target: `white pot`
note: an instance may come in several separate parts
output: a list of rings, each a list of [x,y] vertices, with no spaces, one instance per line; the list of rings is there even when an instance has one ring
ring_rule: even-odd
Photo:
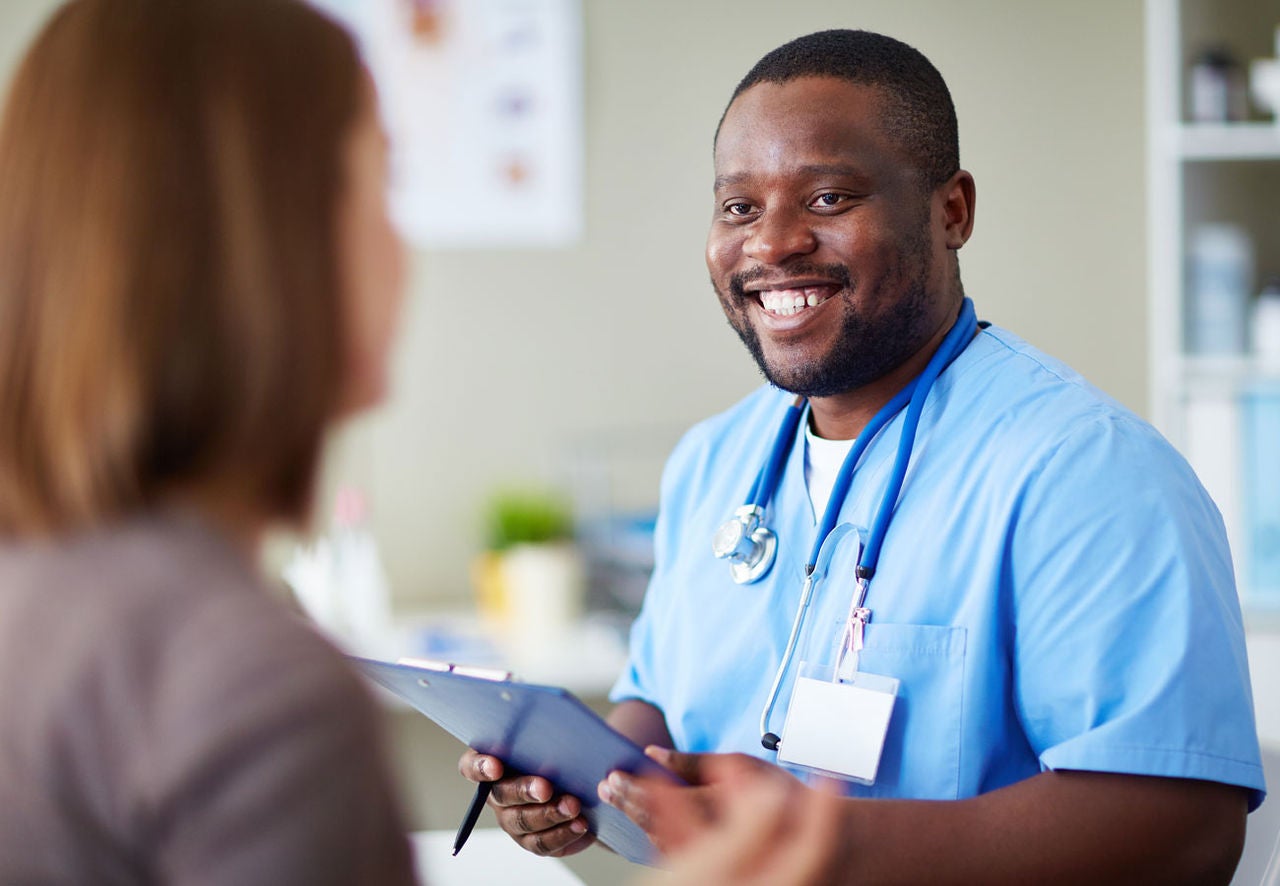
[[[513,660],[518,667],[534,665],[554,659],[573,635],[582,616],[585,593],[585,570],[582,558],[576,547],[569,543],[523,544],[514,546],[505,552],[502,559],[502,583],[506,596],[508,619],[508,639]]]

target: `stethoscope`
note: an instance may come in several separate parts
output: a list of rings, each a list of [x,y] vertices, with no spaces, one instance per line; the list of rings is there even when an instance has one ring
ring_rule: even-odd
[[[842,463],[804,570],[805,578],[799,604],[787,644],[760,719],[762,745],[776,751],[780,738],[768,730],[768,722],[792,658],[815,584],[824,577],[838,539],[853,528],[846,523],[832,536],[860,458],[881,429],[906,407],[892,473],[855,569],[858,591],[853,600],[841,650],[861,648],[862,630],[871,612],[863,607],[887,529],[905,477],[925,400],[938,377],[975,337],[978,327],[972,300],[964,298],[958,319],[922,372],[880,409],[862,431]],[[712,540],[715,557],[728,560],[731,578],[738,584],[752,583],[765,576],[777,559],[777,537],[763,522],[764,514],[777,489],[781,467],[794,440],[805,406],[805,398],[798,398],[787,411],[767,459],[756,478],[745,504],[736,510],[734,517],[718,528]]]

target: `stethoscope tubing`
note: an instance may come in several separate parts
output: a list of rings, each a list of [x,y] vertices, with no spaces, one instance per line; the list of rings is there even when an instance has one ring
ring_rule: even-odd
[[[785,415],[767,460],[758,473],[747,501],[748,504],[756,504],[763,509],[767,504],[777,486],[778,479],[790,442],[795,436],[807,402],[803,396],[797,396]]]
[[[965,298],[959,316],[938,350],[912,385],[909,404],[905,414],[892,474],[872,525],[868,540],[858,564],[858,578],[869,581],[874,574],[881,548],[897,503],[913,451],[916,434],[925,403],[938,377],[968,345],[976,333],[976,318],[972,301]]]
[[[867,542],[860,554],[856,569],[857,595],[853,609],[862,607],[908,468],[923,408],[935,381],[969,344],[978,329],[972,300],[965,298],[956,321],[922,372],[880,409],[859,435],[842,464],[828,502],[806,566],[801,597],[784,652],[760,718],[761,737],[767,749],[776,750],[779,738],[768,730],[768,723],[796,649],[815,585],[822,577],[835,545],[826,546],[828,539],[837,542],[849,525],[836,526],[860,458],[883,427],[905,408],[906,412],[889,481],[873,520]],[[757,477],[748,503],[763,510],[772,500],[783,455],[794,440],[804,400],[798,399],[789,408],[768,460]]]
[[[802,590],[801,600],[795,615],[782,660],[775,674],[775,678],[760,718],[760,730],[762,737],[769,735],[768,722],[779,695],[782,681],[788,671],[797,646],[805,615],[812,598],[812,593],[816,583],[824,577],[831,558],[842,536],[848,532],[854,531],[852,524],[840,524],[826,537],[829,542],[815,560],[814,569],[806,575]]]

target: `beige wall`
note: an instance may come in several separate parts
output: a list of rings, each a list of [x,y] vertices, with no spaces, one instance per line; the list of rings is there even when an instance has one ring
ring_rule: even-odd
[[[49,0],[5,0],[0,5],[0,73],[6,84],[28,42],[33,38],[39,25],[58,4]]]
[[[960,118],[962,161],[978,180],[977,231],[962,255],[963,278],[982,315],[1070,362],[1107,391],[1141,412],[1146,406],[1141,6],[1136,0],[1029,3],[1018,0],[839,0],[645,0],[585,0],[587,237],[577,248],[554,251],[429,252],[417,255],[393,398],[381,411],[342,434],[329,475],[368,488],[392,582],[403,599],[464,593],[468,558],[478,545],[477,504],[498,481],[555,476],[578,453],[604,439],[633,447],[622,459],[623,498],[636,502],[654,487],[659,458],[681,428],[733,402],[759,382],[756,372],[723,320],[710,289],[700,253],[710,212],[711,131],[735,82],[761,54],[792,36],[827,27],[868,27],[905,39],[929,55],[951,85]],[[7,68],[49,0],[5,0],[0,7],[0,66]]]

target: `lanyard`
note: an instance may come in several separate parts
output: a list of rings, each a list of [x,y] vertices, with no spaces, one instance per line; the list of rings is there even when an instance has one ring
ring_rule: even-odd
[[[869,580],[874,574],[880,551],[907,469],[921,412],[930,389],[938,377],[964,349],[976,333],[977,325],[972,300],[965,298],[958,319],[921,374],[911,381],[877,412],[863,430],[842,463],[805,567],[805,576],[813,574],[822,545],[835,526],[861,457],[879,431],[901,411],[907,408],[890,482],[873,521],[868,542],[858,565],[858,578]],[[767,460],[754,482],[746,504],[764,511],[774,495],[786,453],[794,440],[805,406],[804,398],[799,398],[788,408]]]
[[[855,570],[857,590],[852,600],[835,668],[836,679],[848,679],[856,669],[857,656],[863,647],[864,630],[872,614],[865,604],[870,582],[875,573],[881,548],[907,471],[921,414],[929,392],[938,377],[974,338],[977,326],[973,303],[966,298],[956,322],[921,374],[894,398],[909,397],[891,476]],[[842,500],[847,492],[857,459],[852,450],[844,465],[837,485]],[[838,515],[838,507],[832,513],[834,500],[828,504],[823,527],[826,531],[819,533],[819,548]],[[816,562],[817,548],[809,561]]]
[[[862,649],[863,631],[871,613],[864,605],[887,529],[901,491],[924,404],[935,381],[973,339],[978,328],[972,300],[964,298],[959,317],[922,372],[883,406],[865,427],[843,462],[806,565],[801,597],[786,648],[761,715],[762,742],[767,749],[776,750],[779,736],[768,731],[768,720],[795,651],[799,634],[816,582],[826,570],[821,554],[826,541],[842,527],[835,526],[861,457],[880,430],[904,408],[906,412],[889,483],[875,515],[867,543],[860,554],[856,570],[857,590],[853,597],[835,670],[837,680],[847,676],[849,670],[856,670],[856,655]],[[778,467],[782,461],[780,453],[791,445],[803,408],[803,400],[798,399],[789,409],[771,454],[756,480],[748,505],[764,510],[776,490]],[[853,668],[846,668],[846,652],[853,652]]]

